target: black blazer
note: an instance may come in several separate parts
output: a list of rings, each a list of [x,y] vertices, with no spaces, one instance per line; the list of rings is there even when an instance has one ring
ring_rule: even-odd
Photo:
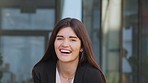
[[[56,62],[49,61],[51,62],[40,63],[34,66],[33,71],[32,69],[32,74],[34,82],[35,83],[56,83]],[[78,68],[77,68],[74,80],[74,83],[104,83],[106,82],[103,82],[103,78],[101,76],[101,72],[97,69],[96,69],[87,63],[86,63],[82,65],[78,65]]]

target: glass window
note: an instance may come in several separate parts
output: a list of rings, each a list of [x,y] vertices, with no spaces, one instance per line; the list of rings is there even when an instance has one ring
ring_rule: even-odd
[[[139,80],[140,78],[139,82],[142,83],[147,83],[148,81],[148,70],[147,72],[148,68],[148,4],[147,6],[148,2],[147,0],[140,0],[141,2],[141,3],[140,7],[141,5],[140,9],[141,7],[140,11],[141,9],[140,14],[141,20],[140,21],[141,25],[140,30],[141,28],[140,32],[141,30],[141,38],[140,36],[141,40],[140,38],[141,41],[140,46],[141,44],[140,48],[141,46],[140,52],[141,56],[140,54],[140,63],[141,61],[140,65],[140,69],[139,67],[140,71],[140,73]]]
[[[55,5],[56,1],[54,0],[38,0],[34,2],[34,1],[25,0],[19,1],[21,0],[1,0],[0,3],[0,52],[0,75],[1,81],[0,83],[32,83],[32,69],[35,64],[41,59],[44,54],[48,41],[48,39],[55,23],[56,10]],[[10,82],[5,82],[8,81]]]
[[[123,3],[123,24],[122,31],[123,35],[122,33],[123,43],[123,48],[122,65],[122,83],[139,83],[137,78],[138,76],[138,59],[139,45],[137,40],[139,40],[138,37],[139,37],[138,34],[139,36],[138,29],[138,0],[124,0]]]
[[[122,5],[122,0],[102,0],[102,10],[101,14],[102,19],[101,21],[102,25],[101,30],[102,28],[102,38],[101,42],[102,48],[102,64],[103,62],[102,66],[103,70],[105,73],[107,81],[107,83],[119,83],[120,81],[120,71],[119,73],[120,67],[120,49],[121,43],[120,38],[121,38],[120,34],[121,26],[122,22],[121,24],[122,13],[121,15],[122,11],[121,13]]]
[[[13,30],[11,29],[16,30],[52,30],[53,26],[54,26],[55,18],[55,10],[53,9],[36,9],[36,12],[34,13],[22,13],[20,9],[10,8],[4,8],[2,9],[1,10],[1,17],[2,15],[1,21],[1,25],[2,29],[9,30]]]
[[[5,81],[10,81],[10,83],[26,83],[31,80],[32,76],[31,75],[33,66],[40,60],[43,55],[45,49],[44,44],[45,42],[44,37],[31,37],[13,36],[2,36],[1,39],[0,43],[1,47],[0,46],[1,51],[0,51],[2,58],[1,57],[0,60],[2,59],[3,63],[1,66],[2,74],[1,83],[8,83]]]
[[[83,17],[82,15],[83,19],[82,20],[84,24],[85,24],[90,36],[92,40],[94,51],[96,59],[99,65],[101,66],[100,55],[100,41],[99,43],[100,39],[100,33],[101,35],[100,30],[100,25],[101,27],[100,22],[101,18],[100,17],[100,0],[83,0],[83,8],[82,6],[83,10],[82,9],[83,13]]]

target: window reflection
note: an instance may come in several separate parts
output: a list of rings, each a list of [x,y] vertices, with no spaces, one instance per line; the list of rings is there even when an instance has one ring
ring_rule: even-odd
[[[147,0],[142,0],[141,3],[141,13],[140,11],[141,15],[141,19],[143,19],[139,21],[141,21],[141,28],[140,26],[141,32],[141,37],[142,35],[141,40],[141,45],[140,43],[141,51],[140,49],[141,54],[140,57],[141,55],[140,60],[141,60],[140,67],[141,67],[140,70],[140,77],[139,75],[140,81],[142,83],[147,83],[148,81],[148,70],[147,72],[148,68],[148,4],[147,6],[148,2]]]
[[[87,0],[82,0],[83,2],[82,1],[83,5],[83,19],[82,19],[84,24],[85,24],[90,36],[92,40],[94,51],[94,52],[96,56],[95,56],[97,61],[100,66],[101,66],[100,55],[100,33],[101,35],[100,30],[100,25],[101,27],[100,22],[101,18],[100,17],[100,10],[101,12],[100,7],[101,1],[99,0],[89,0],[85,1]]]
[[[55,13],[54,9],[38,9],[37,8],[36,13],[21,13],[21,10],[20,9],[8,8],[4,8],[1,10],[2,16],[2,29],[14,29],[25,30],[27,29],[32,30],[36,29],[35,30],[39,29],[37,30],[48,30],[53,28],[53,25],[55,21]]]
[[[128,28],[123,28],[123,49],[122,64],[122,83],[133,83],[132,80],[133,75],[132,77],[133,68],[133,63],[132,65],[133,61],[132,63],[131,58],[133,57],[132,48],[132,30],[133,32],[132,28],[133,30],[132,26]]]
[[[46,47],[48,38],[48,31],[51,31],[55,22],[56,9],[55,8],[55,0],[43,0],[34,2],[30,1],[22,1],[16,0],[11,2],[2,0],[1,2],[0,9],[0,32],[1,34],[2,31],[2,35],[0,34],[0,56],[3,58],[0,57],[0,83],[9,83],[5,81],[7,80],[10,83],[32,83],[32,78],[31,74],[32,68],[39,60],[42,57]],[[1,63],[1,58],[3,61],[2,65]],[[3,75],[1,72],[2,71]],[[2,75],[2,79],[1,76],[1,75]]]
[[[12,36],[14,37],[8,36],[5,36],[1,37],[1,52],[3,63],[1,67],[1,68],[3,71],[2,80],[1,78],[1,83],[7,83],[6,80],[8,81],[12,81],[9,83],[23,83],[31,80],[32,76],[31,75],[32,68],[39,60],[42,56],[44,52],[44,37],[22,37],[16,36],[18,37]]]
[[[138,78],[137,80],[138,74],[138,57],[137,59],[138,55],[139,48],[138,44],[139,46],[138,37],[139,33],[138,32],[138,5],[139,7],[138,2],[138,0],[132,1],[134,0],[124,0],[123,3],[123,24],[122,33],[123,33],[122,35],[123,41],[122,45],[123,47],[122,64],[122,80],[121,78],[122,83],[138,83]]]

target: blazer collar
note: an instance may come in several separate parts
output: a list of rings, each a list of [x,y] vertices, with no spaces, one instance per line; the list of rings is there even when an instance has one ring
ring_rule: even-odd
[[[74,83],[83,83],[83,77],[85,70],[86,66],[84,64],[82,65],[78,65],[75,76],[74,81]]]
[[[51,62],[51,61],[47,64],[49,64],[48,67],[48,73],[47,71],[48,77],[48,82],[51,83],[56,83],[56,63],[58,62]],[[74,83],[82,83],[82,79],[84,78],[82,78],[84,74],[85,70],[85,68],[86,68],[84,64],[82,65],[78,65],[75,75],[74,79]]]
[[[48,79],[48,82],[51,83],[56,83],[56,62],[52,61],[49,61],[48,64],[48,68],[47,73],[48,77],[47,75]]]

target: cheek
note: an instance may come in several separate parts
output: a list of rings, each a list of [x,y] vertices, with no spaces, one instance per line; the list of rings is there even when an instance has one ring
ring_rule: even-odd
[[[54,47],[56,51],[59,45],[58,42],[55,41],[54,46]]]
[[[81,47],[80,45],[73,45],[74,50],[76,51],[80,51]]]

